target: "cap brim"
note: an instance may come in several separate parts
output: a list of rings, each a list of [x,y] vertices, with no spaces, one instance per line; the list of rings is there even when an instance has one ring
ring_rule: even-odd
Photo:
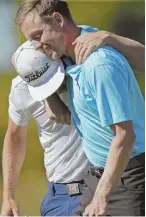
[[[56,92],[63,82],[65,77],[65,71],[63,65],[63,64],[59,66],[56,73],[54,75],[49,81],[41,85],[42,86],[33,87],[29,85],[28,84],[28,88],[32,97],[35,101],[41,101],[52,95],[52,94]]]

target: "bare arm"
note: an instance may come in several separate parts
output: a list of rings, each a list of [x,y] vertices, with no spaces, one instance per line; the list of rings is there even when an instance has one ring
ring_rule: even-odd
[[[48,115],[51,120],[56,122],[57,124],[61,123],[59,124],[65,124],[70,125],[71,123],[71,116],[70,112],[68,108],[61,99],[59,95],[56,93],[54,93],[54,94],[50,96],[45,100],[45,104],[46,110]]]
[[[110,127],[113,131],[115,135],[112,142],[107,160],[104,172],[98,184],[92,203],[87,207],[85,211],[85,215],[93,216],[98,215],[106,215],[106,210],[109,198],[111,194],[116,186],[120,181],[120,179],[128,163],[135,139],[135,135],[133,130],[132,123],[131,121],[121,123]]]
[[[142,44],[134,40],[120,36],[110,33],[109,36],[108,45],[111,46],[121,52],[127,59],[131,65],[133,67],[139,70],[144,71],[145,69],[145,46]]]
[[[87,33],[80,36],[73,43],[74,46],[75,44],[75,50],[76,60],[77,64],[81,64],[87,58],[89,54],[95,50],[96,48],[101,47],[108,45],[114,48],[123,54],[127,59],[131,65],[133,67],[139,70],[144,71],[145,69],[145,46],[138,42],[109,32],[105,31],[99,31],[97,32],[91,33]]]
[[[105,186],[109,184],[110,187],[106,193],[107,197],[110,196],[111,193],[116,186],[120,181],[120,179],[128,163],[132,150],[135,140],[135,135],[133,130],[132,121],[128,121],[126,122],[120,123],[111,127],[115,135],[112,142],[109,154],[107,160],[104,172],[102,178],[101,182],[99,184],[99,189],[101,183],[101,186]],[[113,164],[113,160],[114,158],[114,162]],[[106,183],[105,181],[106,179]]]
[[[9,121],[8,128],[4,141],[3,154],[2,158],[3,170],[3,204],[2,208],[1,215],[17,215],[19,214],[18,207],[15,201],[15,191],[20,172],[22,167],[25,155],[26,149],[26,142],[27,128],[16,125],[10,118]]]

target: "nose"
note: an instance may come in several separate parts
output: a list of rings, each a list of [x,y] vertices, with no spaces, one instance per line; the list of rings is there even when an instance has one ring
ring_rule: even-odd
[[[42,43],[37,41],[33,41],[33,43],[35,50],[37,50],[42,49],[43,45]]]

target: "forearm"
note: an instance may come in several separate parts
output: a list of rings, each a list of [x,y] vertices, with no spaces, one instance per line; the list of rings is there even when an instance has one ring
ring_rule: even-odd
[[[9,133],[8,131],[5,137],[3,152],[3,157],[2,161],[3,167],[3,195],[4,199],[7,198],[14,198],[14,195],[16,186],[22,166],[24,160],[26,149],[25,145],[21,144],[25,141],[22,142],[21,140],[14,136],[10,136]]]
[[[121,36],[116,35],[111,33],[108,38],[108,45],[111,46],[116,49],[124,55],[128,60],[132,67],[135,67],[136,69],[144,71],[145,69],[145,46],[138,42]]]
[[[128,163],[132,150],[134,142],[134,138],[130,138],[126,137],[121,139],[119,135],[118,138],[116,136],[113,140],[107,160],[103,175],[102,176],[100,180],[95,193],[95,198],[99,194],[103,195],[104,197],[108,199],[116,186],[120,181],[120,179]]]
[[[58,103],[62,102],[60,103],[64,104],[63,101],[62,101],[57,93],[55,93],[45,99],[45,101],[51,108],[52,105],[56,105],[54,106],[58,105]]]

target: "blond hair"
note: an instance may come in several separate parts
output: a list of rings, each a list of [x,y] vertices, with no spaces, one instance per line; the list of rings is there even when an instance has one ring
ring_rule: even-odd
[[[19,26],[20,28],[24,21],[26,16],[31,12],[36,11],[42,19],[43,20],[49,20],[51,19],[51,15],[55,12],[61,13],[60,14],[64,17],[65,17],[70,20],[72,20],[72,18],[69,10],[68,5],[65,1],[61,0],[23,0],[16,15],[16,17],[15,21],[17,26]]]

